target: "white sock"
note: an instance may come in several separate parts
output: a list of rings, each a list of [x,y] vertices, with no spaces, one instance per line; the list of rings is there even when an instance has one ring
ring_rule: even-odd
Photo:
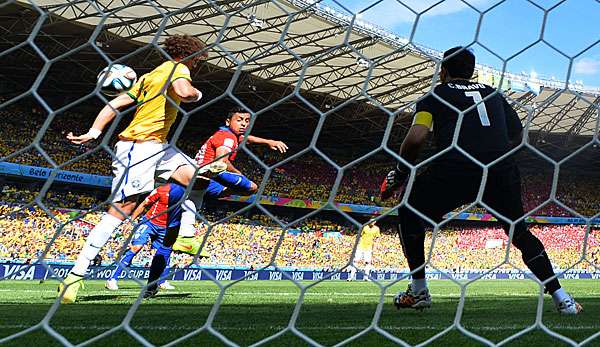
[[[413,292],[415,293],[419,293],[422,289],[426,289],[427,287],[426,279],[412,279],[412,283],[411,287]]]
[[[354,264],[351,264],[349,268],[350,272],[349,273],[349,279],[355,279],[356,277],[357,268],[356,268]]]
[[[551,295],[555,305],[558,306],[559,304],[560,303],[569,297],[569,295],[565,292],[563,288],[561,288],[552,293]]]
[[[84,277],[91,262],[96,256],[109,239],[116,228],[123,222],[118,218],[109,214],[105,214],[100,221],[90,232],[86,240],[86,242],[75,263],[70,273]]]
[[[188,199],[183,204],[183,211],[181,217],[181,223],[179,231],[179,237],[191,237],[195,236],[195,229],[194,225],[196,220],[196,207],[193,201]]]
[[[186,237],[194,237],[196,231],[195,226],[196,218],[196,214],[198,210],[198,207],[202,208],[203,202],[203,198],[207,190],[192,190],[189,195],[188,199],[184,202],[183,207],[183,211],[181,219],[181,225],[179,233],[179,236]]]

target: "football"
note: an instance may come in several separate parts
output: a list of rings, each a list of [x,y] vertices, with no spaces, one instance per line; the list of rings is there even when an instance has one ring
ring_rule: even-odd
[[[114,64],[103,69],[97,76],[97,82],[100,87],[100,91],[105,95],[112,97],[114,97],[128,91],[134,85],[137,80],[137,75],[131,67],[120,64]]]

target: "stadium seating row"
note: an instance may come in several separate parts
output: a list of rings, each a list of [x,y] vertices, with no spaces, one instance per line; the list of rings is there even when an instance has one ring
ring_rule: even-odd
[[[347,263],[356,239],[356,229],[345,226],[335,225],[331,222],[313,219],[298,228],[298,232],[294,234],[257,222],[256,218],[252,217],[253,223],[240,217],[214,227],[208,237],[208,249],[212,256],[202,261],[204,265],[250,266],[255,268],[268,265],[280,237],[284,232],[284,239],[277,252],[276,263],[281,267],[338,269]],[[88,213],[83,220],[67,223],[60,229],[61,225],[72,218],[74,212],[54,210],[56,221],[48,217],[42,210],[34,208],[22,211],[17,215],[10,213],[19,207],[0,205],[0,214],[8,217],[0,220],[0,259],[25,261],[35,259],[43,253],[47,244],[56,233],[60,233],[44,258],[55,261],[72,261],[82,247],[86,236],[93,224],[99,221],[100,214]],[[437,268],[453,270],[466,269],[488,269],[504,261],[507,238],[501,229],[492,227],[447,228],[436,235],[435,244],[431,254],[431,264]],[[576,263],[582,258],[585,227],[569,225],[533,225],[532,230],[544,243],[555,267],[564,268],[574,265],[579,269],[593,269],[587,261]],[[398,238],[389,227],[383,226],[384,233],[376,243],[374,251],[374,266],[381,269],[396,269],[407,268]],[[130,226],[125,225],[101,252],[105,264],[114,261],[130,233]],[[587,240],[586,259],[600,266],[600,235],[594,229]],[[151,259],[151,251],[146,248],[136,260],[138,265],[148,266]],[[512,264],[523,269],[519,253],[512,249],[509,257]],[[189,255],[176,255],[175,264],[181,265],[189,263]],[[198,225],[198,236],[204,236],[208,227],[204,225]],[[428,232],[427,247],[431,244],[432,235]],[[507,264],[502,268],[512,268]],[[215,217],[208,216],[210,221]]]
[[[319,200],[325,200],[329,196],[336,173],[334,169],[315,156],[306,155],[300,160],[291,161],[273,172],[265,190],[265,194],[282,197]],[[389,163],[376,162],[358,166],[346,172],[336,195],[336,201],[345,203],[366,204],[374,204],[377,196],[380,180],[391,167]],[[46,117],[36,108],[27,111],[19,108],[12,107],[0,110],[0,116],[7,121],[0,131],[0,156],[6,156],[30,144]],[[55,163],[59,164],[88,152],[88,147],[71,145],[65,139],[65,129],[71,129],[75,132],[82,132],[88,115],[69,113],[67,117],[61,114],[55,118],[41,140],[41,146]],[[600,200],[600,192],[589,188],[597,183],[571,175],[561,178],[556,196],[565,204],[583,215],[590,216],[599,212]],[[524,173],[523,196],[526,210],[532,210],[548,199],[551,185],[551,173],[536,173]],[[76,162],[64,167],[65,170],[104,175],[110,175],[110,154],[99,150]],[[9,160],[16,163],[46,167],[52,166],[37,150],[30,149]],[[255,182],[261,182],[263,172],[258,164],[241,154],[235,164]],[[535,215],[569,216],[573,215],[552,202],[539,210]],[[194,153],[199,144],[183,140],[178,143],[182,149],[190,154]],[[278,160],[271,153],[260,153],[269,163]],[[67,206],[73,208],[87,208],[101,201],[96,201],[88,205]],[[481,208],[473,208],[468,212],[486,212]],[[394,204],[393,199],[384,204],[390,206]],[[310,167],[310,172],[304,169]]]

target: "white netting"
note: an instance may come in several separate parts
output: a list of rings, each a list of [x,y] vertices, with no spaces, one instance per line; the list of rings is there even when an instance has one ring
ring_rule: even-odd
[[[108,100],[90,86],[90,78],[106,64],[125,63],[134,67],[166,57],[159,45],[170,35],[187,32],[209,43],[209,59],[197,83],[205,95],[203,102],[194,109],[179,108],[180,120],[169,143],[184,151],[186,131],[191,123],[203,123],[218,103],[237,104],[252,112],[251,130],[259,123],[267,133],[277,128],[261,121],[261,117],[300,128],[297,141],[306,146],[283,159],[272,160],[241,145],[241,153],[256,163],[257,176],[264,175],[257,194],[265,193],[270,179],[280,174],[282,166],[311,156],[333,169],[325,203],[298,220],[284,221],[257,200],[228,216],[210,221],[200,212],[197,218],[207,225],[205,243],[208,247],[211,233],[251,209],[267,217],[265,221],[281,228],[281,234],[272,240],[271,258],[263,259],[260,266],[280,268],[278,252],[286,242],[285,230],[324,211],[333,209],[358,229],[362,226],[337,204],[338,193],[350,194],[343,186],[345,174],[377,155],[395,159],[412,168],[409,191],[417,171],[438,157],[433,155],[413,167],[398,156],[398,141],[405,132],[416,101],[429,93],[437,82],[441,56],[438,51],[419,45],[415,38],[421,19],[445,5],[445,1],[420,4],[414,1],[395,1],[396,6],[414,19],[406,39],[361,19],[366,12],[376,9],[383,1],[372,1],[356,14],[346,8],[344,2],[292,1],[68,1],[8,1],[0,5],[0,14],[20,18],[3,27],[0,63],[22,67],[14,72],[26,77],[3,76],[0,111],[24,103],[45,117],[25,139],[27,143],[2,152],[2,162],[39,161],[54,169],[38,192],[33,192],[17,210],[40,209],[58,226],[37,259],[51,274],[55,271],[46,261],[59,240],[76,228],[87,228],[98,220],[85,221],[85,214],[106,208],[107,203],[79,215],[66,216],[48,208],[48,195],[62,170],[75,171],[113,157],[112,137],[131,110],[119,114],[100,142],[92,149],[63,151],[51,140],[70,126],[61,116],[91,99]],[[523,150],[552,166],[551,186],[547,198],[516,221],[504,220],[514,226],[548,204],[584,220],[586,227],[580,231],[580,256],[572,267],[583,262],[598,271],[590,247],[592,220],[600,215],[597,208],[586,214],[559,199],[559,170],[579,155],[597,146],[600,91],[575,83],[508,73],[507,66],[535,44],[542,44],[566,61],[569,71],[563,80],[570,80],[573,63],[599,43],[595,37],[578,52],[565,52],[544,38],[548,15],[560,5],[545,6],[529,2],[543,18],[539,37],[514,53],[501,57],[477,39],[484,18],[504,1],[481,6],[455,1],[475,13],[475,36],[463,44],[478,47],[479,51],[498,58],[500,69],[477,65],[478,80],[498,87],[522,116],[526,134],[521,145],[489,165],[481,164],[457,145],[458,131],[451,146],[478,164],[485,174],[476,202],[462,208],[461,212],[479,205],[491,212],[495,212],[481,201],[489,167],[510,155]],[[473,280],[460,281],[448,275],[461,291],[453,322],[422,343],[427,344],[455,330],[485,345],[506,344],[537,329],[569,345],[581,345],[597,340],[600,330],[580,342],[549,329],[543,322],[543,284],[527,275],[540,286],[535,322],[496,344],[462,325],[468,286],[502,266],[521,268],[508,245],[504,256]],[[383,135],[342,165],[319,146],[324,134],[352,142],[350,131],[361,132],[358,142],[372,129],[384,130]],[[321,345],[305,331],[296,327],[306,295],[329,277],[306,284],[281,271],[300,291],[290,318],[277,332],[254,343],[262,345],[290,333],[309,345]],[[189,333],[170,342],[169,346],[185,341],[201,333],[209,333],[227,345],[237,345],[213,324],[228,291],[244,279],[226,283],[205,272],[219,289],[207,319]],[[349,344],[370,333],[376,333],[396,344],[408,345],[380,321],[386,297],[392,287],[409,276],[390,281],[374,281],[381,292],[371,324],[338,344]],[[87,345],[122,331],[143,345],[152,344],[130,324],[143,301],[141,293],[120,323],[83,343]],[[44,330],[64,346],[71,343],[49,324],[61,306],[58,299],[39,323],[14,334],[0,337],[1,344],[37,330]],[[579,136],[588,136],[585,144],[564,155],[552,156],[552,148],[539,149],[556,133],[563,133],[569,145]],[[427,253],[427,266],[436,269],[434,244],[450,218],[435,226]],[[126,231],[113,247],[117,255],[122,255],[133,235]],[[47,89],[62,85],[71,93],[56,101]],[[346,262],[334,274],[344,271],[355,256],[358,237]],[[363,128],[354,117],[371,112]],[[334,129],[331,123],[341,122],[342,131]],[[302,112],[293,114],[287,102]],[[88,119],[74,115],[73,123]],[[378,219],[396,211],[388,209]],[[345,112],[346,119],[340,120],[339,111]],[[406,205],[407,193],[403,201],[395,207]],[[536,139],[528,137],[533,129]],[[313,115],[303,119],[301,113]],[[141,289],[146,284],[138,279]],[[81,27],[81,34],[72,32]]]

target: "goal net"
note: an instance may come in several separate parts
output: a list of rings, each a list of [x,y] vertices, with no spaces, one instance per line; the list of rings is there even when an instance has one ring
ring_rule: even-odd
[[[0,3],[0,113],[3,119],[0,142],[2,197],[0,201],[0,288],[6,308],[0,321],[0,343],[29,343],[35,339],[67,345],[97,343],[267,345],[289,340],[300,345],[475,343],[500,346],[510,342],[585,345],[599,342],[600,328],[594,320],[559,320],[543,284],[532,275],[511,243],[515,225],[523,220],[545,245],[559,279],[582,279],[572,286],[582,289],[600,278],[599,196],[598,141],[600,89],[582,83],[582,76],[597,76],[599,48],[588,14],[577,12],[581,23],[573,19],[576,9],[598,14],[599,4],[493,1],[413,1],[262,0],[12,1]],[[83,134],[90,128],[98,111],[111,100],[97,87],[97,75],[104,67],[120,64],[132,67],[140,77],[171,57],[162,46],[167,37],[188,33],[207,43],[207,60],[191,71],[192,85],[203,93],[201,102],[177,105],[169,95],[166,102],[179,112],[168,138],[169,148],[192,157],[222,122],[228,110],[237,106],[251,113],[250,122],[237,150],[234,165],[259,187],[251,197],[233,193],[197,206],[195,236],[209,257],[174,254],[169,278],[190,290],[150,300],[143,299],[153,251],[147,244],[121,277],[134,282],[109,296],[100,285],[80,292],[80,302],[66,307],[55,296],[55,286],[67,276],[89,233],[113,202],[111,162],[115,159],[117,135],[129,124],[136,107],[120,111],[98,140],[77,146],[66,140],[67,133]],[[399,156],[399,147],[412,124],[417,102],[430,94],[458,113],[459,125],[468,111],[480,108],[487,99],[473,94],[474,105],[462,113],[432,91],[439,82],[443,50],[459,44],[476,54],[475,81],[493,86],[519,114],[524,128],[523,142],[493,162],[482,164],[461,147],[459,130],[448,149],[436,154],[430,142],[414,166]],[[416,177],[444,152],[454,149],[483,170],[477,199],[449,213],[437,224],[406,202]],[[396,230],[399,208],[407,208],[429,222],[425,244],[427,279],[433,279],[433,301],[443,311],[427,318],[428,312],[405,315],[392,309],[392,297],[404,289],[411,276]],[[525,214],[515,221],[499,214],[481,200],[490,168],[513,156],[522,168]],[[111,237],[88,272],[89,280],[108,280],[140,230],[140,223],[127,219]],[[411,172],[404,194],[381,202],[377,188],[388,172],[397,165]],[[355,260],[362,251],[361,229],[375,219],[383,231],[372,246],[372,261]],[[251,136],[285,141],[290,148],[286,154],[252,143]],[[289,284],[250,288],[247,283],[264,281]],[[597,302],[585,298],[592,316],[600,313]],[[524,25],[512,17],[516,12],[534,18]],[[570,25],[582,29],[567,38],[563,33]],[[510,223],[510,234],[506,236],[497,222]],[[180,310],[181,320],[162,321]],[[39,289],[19,280],[40,280]],[[344,283],[354,277],[367,283]]]

